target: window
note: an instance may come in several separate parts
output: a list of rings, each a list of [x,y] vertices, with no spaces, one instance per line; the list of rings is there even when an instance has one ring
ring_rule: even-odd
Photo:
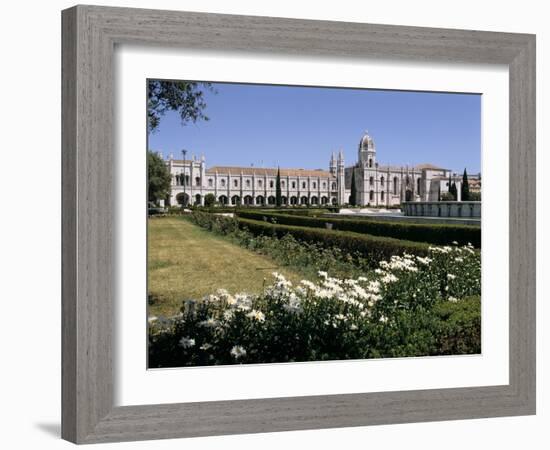
[[[273,188],[274,187],[274,183],[273,180],[270,180],[269,185],[270,188]]]
[[[398,178],[396,177],[394,177],[393,182],[393,193],[395,196],[398,192]]]
[[[221,186],[224,187],[225,187],[226,183],[226,181],[227,180],[223,179],[221,181]]]
[[[247,179],[246,182],[246,187],[249,188],[250,188],[251,183],[250,179]]]
[[[209,187],[213,187],[213,179],[209,178],[211,179],[208,179],[208,185]]]
[[[326,189],[327,184],[325,183],[327,182],[323,182],[322,186],[324,190],[325,189]]]
[[[372,159],[369,159],[369,165],[368,163],[369,167],[369,168],[373,168],[372,167],[373,162]]]
[[[337,186],[336,188],[336,184],[334,181],[332,184],[332,190],[336,190]]]
[[[295,189],[296,187],[296,183],[294,180],[292,183],[292,188]]]
[[[382,202],[384,202],[385,198],[384,197],[384,191],[381,191],[381,197],[380,197]]]
[[[302,189],[306,189],[306,182],[302,182]]]
[[[261,189],[262,185],[262,180],[258,180],[258,185]]]
[[[317,186],[316,182],[313,182],[312,184],[312,188],[315,189],[317,188]]]
[[[285,186],[285,181],[281,181],[281,187],[284,188]]]
[[[369,201],[373,201],[374,199],[374,191],[371,190],[369,193]]]
[[[234,181],[234,187],[238,187],[238,181],[236,178]]]
[[[380,180],[380,183],[381,187],[384,187],[384,184],[385,180],[383,176],[382,176]]]
[[[421,180],[419,177],[417,180],[417,193],[420,194],[421,192]]]
[[[369,185],[372,186],[374,185],[374,178],[371,176],[369,179]]]

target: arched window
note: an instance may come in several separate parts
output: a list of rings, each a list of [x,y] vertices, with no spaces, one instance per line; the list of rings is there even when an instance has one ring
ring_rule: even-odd
[[[384,187],[385,178],[382,176],[380,180],[380,183],[381,187]]]
[[[185,175],[185,185],[188,186],[189,186],[190,182],[190,177],[189,175]]]
[[[281,188],[285,188],[285,182],[283,179],[281,182]]]
[[[380,197],[382,202],[386,201],[385,200],[385,195],[384,191],[381,191],[381,197]]]
[[[238,187],[238,181],[236,178],[234,181],[234,187]]]
[[[246,182],[246,187],[249,188],[250,188],[251,183],[250,179],[247,179]]]
[[[369,165],[368,163],[369,168],[372,168],[373,163],[372,159],[369,159]]]
[[[208,185],[209,187],[213,187],[213,179],[209,178],[211,179],[208,179]]]
[[[374,192],[372,189],[369,193],[369,201],[372,201],[370,202],[374,201]]]
[[[317,188],[316,182],[313,182],[312,184],[312,188],[315,189]]]
[[[258,185],[261,189],[262,185],[262,180],[258,180]]]
[[[393,182],[393,193],[395,196],[398,192],[398,178],[396,177],[394,177]]]
[[[417,194],[420,194],[421,188],[421,180],[419,177],[417,180]]]
[[[226,183],[226,180],[225,179],[221,179],[221,186],[224,187],[225,187]]]
[[[326,182],[323,182],[322,186],[324,190],[325,188],[326,190],[327,185]]]
[[[369,179],[369,185],[372,186],[374,185],[374,178],[371,176]]]
[[[334,181],[332,184],[332,190],[336,190],[337,189],[336,184]]]
[[[195,182],[196,186],[200,186],[201,184],[201,182],[200,177],[196,177],[195,180]]]
[[[306,189],[306,182],[302,182],[302,189]]]
[[[274,182],[275,181],[271,180],[269,182],[269,187],[272,188],[274,187]]]

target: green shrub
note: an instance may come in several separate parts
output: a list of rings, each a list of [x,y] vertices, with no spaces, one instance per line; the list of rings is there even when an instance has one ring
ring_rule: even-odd
[[[472,296],[453,303],[451,302],[443,302],[436,304],[433,311],[437,318],[437,326],[434,331],[436,336],[436,346],[440,354],[452,355],[456,354],[477,353],[481,353],[481,305],[480,296]]]
[[[440,245],[447,245],[456,241],[460,246],[469,243],[479,249],[481,245],[481,227],[463,225],[431,224],[415,224],[368,220],[319,217],[307,217],[300,215],[287,214],[286,210],[283,214],[267,211],[244,211],[237,211],[238,216],[244,219],[259,220],[266,220],[280,224],[305,227],[322,228],[327,228],[327,224],[332,224],[332,230],[348,231],[376,236],[381,236]]]
[[[283,225],[270,222],[247,219],[239,216],[237,220],[240,228],[245,228],[256,235],[274,236],[281,238],[288,234],[301,241],[317,243],[325,247],[337,247],[343,252],[353,253],[357,252],[370,259],[374,265],[381,259],[386,259],[394,255],[400,255],[407,252],[419,255],[426,255],[429,248],[428,244],[356,233],[347,231],[338,231],[300,226]]]

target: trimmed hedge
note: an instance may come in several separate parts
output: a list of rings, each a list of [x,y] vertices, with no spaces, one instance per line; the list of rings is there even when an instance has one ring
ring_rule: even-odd
[[[418,242],[424,242],[439,245],[447,245],[455,241],[462,245],[470,243],[477,248],[481,248],[481,227],[463,225],[433,224],[415,224],[369,220],[329,218],[323,217],[313,217],[298,215],[282,214],[266,211],[248,211],[238,210],[237,214],[239,218],[270,222],[285,225],[318,228],[327,228],[327,224],[332,224],[332,230],[351,231],[351,232]]]
[[[336,247],[347,253],[359,253],[363,256],[372,260],[375,266],[381,259],[388,259],[393,255],[400,255],[407,253],[418,255],[424,255],[428,254],[429,245],[425,243],[415,242],[385,237],[374,236],[346,231],[339,231],[316,228],[276,224],[239,217],[237,221],[240,228],[245,228],[255,235],[266,235],[281,238],[288,234],[299,240],[312,243],[316,243],[325,247]]]

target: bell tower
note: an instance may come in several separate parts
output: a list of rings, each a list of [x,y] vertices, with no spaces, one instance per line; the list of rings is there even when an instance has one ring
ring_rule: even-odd
[[[374,142],[372,138],[368,133],[367,130],[360,141],[358,151],[358,160],[360,165],[365,168],[375,168],[376,164],[376,151]]]

